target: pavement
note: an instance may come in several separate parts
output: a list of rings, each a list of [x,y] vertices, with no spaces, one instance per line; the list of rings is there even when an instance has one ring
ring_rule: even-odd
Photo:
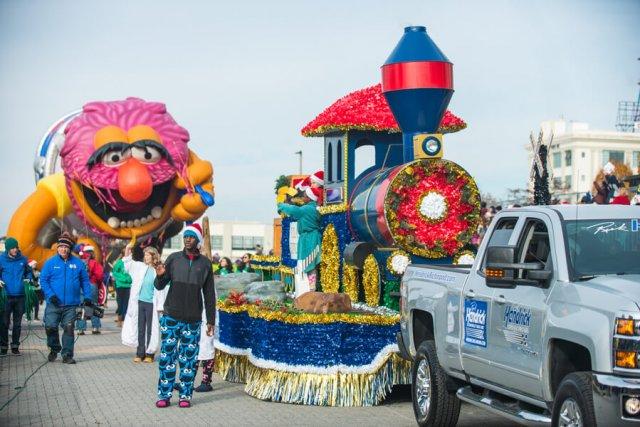
[[[245,394],[242,384],[226,383],[214,374],[213,393],[194,393],[193,406],[187,409],[178,408],[176,398],[170,408],[158,409],[153,406],[156,400],[157,364],[133,364],[134,349],[122,345],[120,341],[120,329],[115,325],[113,309],[104,315],[102,335],[87,335],[78,337],[75,348],[76,365],[62,365],[60,357],[53,363],[46,363],[47,350],[44,329],[41,322],[23,323],[21,356],[10,355],[0,359],[0,426],[100,425],[135,426],[181,424],[187,425],[262,426],[277,424],[303,426],[374,425],[415,426],[409,386],[395,387],[393,392],[382,405],[374,407],[350,408],[314,407],[261,401]],[[502,418],[465,404],[461,412],[458,426],[509,426],[513,424]],[[199,384],[200,373],[195,384]]]

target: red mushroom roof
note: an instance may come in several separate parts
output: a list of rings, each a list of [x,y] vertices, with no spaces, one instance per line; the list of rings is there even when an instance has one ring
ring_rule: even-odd
[[[307,137],[322,136],[331,132],[353,130],[366,130],[396,132],[401,132],[382,93],[381,84],[377,84],[351,93],[339,99],[321,113],[301,130],[302,135]],[[447,110],[444,115],[439,128],[439,133],[452,133],[464,129],[467,125],[463,120]]]

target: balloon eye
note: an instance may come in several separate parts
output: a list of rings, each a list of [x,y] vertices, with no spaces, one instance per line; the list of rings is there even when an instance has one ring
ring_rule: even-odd
[[[144,163],[152,164],[157,162],[161,160],[162,156],[161,152],[157,149],[151,146],[146,146],[144,147],[136,147],[132,148],[132,154],[134,158]]]
[[[112,149],[107,152],[103,157],[102,162],[105,166],[112,167],[118,166],[125,162],[131,155],[130,151],[128,150]]]

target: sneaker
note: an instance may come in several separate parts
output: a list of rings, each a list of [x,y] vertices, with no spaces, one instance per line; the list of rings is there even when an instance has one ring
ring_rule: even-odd
[[[77,335],[85,335],[85,331],[83,330],[78,330],[77,333]]]
[[[49,362],[54,362],[56,360],[57,356],[57,352],[51,350],[47,358]]]
[[[7,349],[3,349],[1,350],[0,351],[0,357],[4,357],[7,356],[8,351]]]
[[[137,356],[133,359],[134,364],[135,363],[139,363],[142,362],[142,358]]]
[[[21,353],[18,348],[12,348],[11,351],[13,355],[20,356],[21,354]]]
[[[165,408],[169,406],[170,406],[170,400],[168,399],[162,399],[157,401],[156,402],[156,407],[159,408]]]
[[[76,361],[70,356],[64,356],[62,362],[62,363],[67,364],[76,364]]]
[[[149,356],[146,356],[143,360],[144,363],[153,363],[154,361],[153,357]]]
[[[96,335],[97,334],[101,334],[100,330],[98,328],[94,328],[93,327],[92,334]]]
[[[196,392],[209,392],[213,390],[212,386],[209,384],[201,383],[201,384],[193,390]]]
[[[182,408],[188,408],[192,405],[191,404],[189,400],[180,400],[179,403],[179,407]]]

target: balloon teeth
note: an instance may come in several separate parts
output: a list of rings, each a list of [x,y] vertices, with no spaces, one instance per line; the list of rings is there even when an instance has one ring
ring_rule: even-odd
[[[149,222],[153,221],[154,217],[152,215],[148,215],[147,218],[147,222]]]
[[[141,225],[143,225],[147,223],[148,221],[147,217],[144,217],[139,220],[139,221]]]
[[[110,228],[117,229],[120,225],[120,221],[118,218],[114,217],[110,217],[107,222]]]
[[[130,221],[127,221],[127,226],[128,228],[132,228],[134,224],[132,220],[128,220]]]
[[[162,214],[162,210],[160,207],[156,206],[151,210],[151,214],[153,218],[158,219],[160,218]]]
[[[139,227],[141,225],[141,221],[139,219],[135,219],[133,222],[133,223],[135,227]]]

